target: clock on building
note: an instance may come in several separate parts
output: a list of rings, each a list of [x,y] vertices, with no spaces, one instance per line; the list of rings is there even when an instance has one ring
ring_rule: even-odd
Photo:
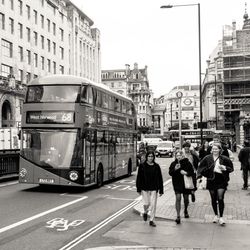
[[[186,98],[184,101],[184,103],[187,107],[188,106],[192,104],[192,100],[190,98]]]

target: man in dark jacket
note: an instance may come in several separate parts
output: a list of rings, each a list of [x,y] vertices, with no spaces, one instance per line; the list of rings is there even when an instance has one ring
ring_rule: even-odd
[[[241,149],[239,153],[238,158],[241,163],[241,168],[243,175],[243,182],[244,182],[242,190],[247,190],[248,188],[248,173],[250,169],[250,144],[248,140],[245,140],[244,143],[244,148]]]

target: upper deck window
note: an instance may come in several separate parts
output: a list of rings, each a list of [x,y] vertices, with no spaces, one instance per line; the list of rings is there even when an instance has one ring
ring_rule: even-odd
[[[49,103],[58,102],[62,103],[65,102],[69,102],[74,103],[79,101],[78,98],[80,90],[80,86],[62,85],[46,85],[42,86],[32,86],[28,87],[28,89],[26,98],[26,102],[29,103]]]

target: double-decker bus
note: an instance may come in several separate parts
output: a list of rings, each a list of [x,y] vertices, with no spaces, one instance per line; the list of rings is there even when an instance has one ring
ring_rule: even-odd
[[[92,82],[80,77],[65,75],[55,75],[34,79],[28,85],[23,110],[21,126],[21,144],[19,178],[20,183],[46,184],[70,186],[87,186],[94,185],[101,186],[104,181],[110,180],[121,176],[130,175],[136,168],[136,147],[137,129],[135,108],[132,100],[113,91],[104,85]]]

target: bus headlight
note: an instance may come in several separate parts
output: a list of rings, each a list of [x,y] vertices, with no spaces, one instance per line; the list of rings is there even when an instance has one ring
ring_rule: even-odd
[[[27,170],[24,168],[22,168],[19,173],[19,175],[22,179],[23,178],[27,175]]]
[[[75,181],[79,178],[79,175],[77,171],[71,171],[70,170],[69,175],[70,180]]]

